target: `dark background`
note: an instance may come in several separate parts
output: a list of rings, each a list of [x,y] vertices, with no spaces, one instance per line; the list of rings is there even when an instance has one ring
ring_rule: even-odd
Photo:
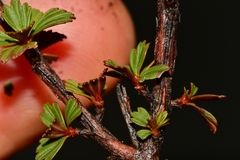
[[[218,129],[216,134],[212,134],[199,114],[194,109],[187,107],[180,109],[174,109],[171,115],[171,119],[170,123],[166,128],[164,141],[161,152],[161,159],[178,160],[199,160],[240,159],[240,114],[240,107],[238,101],[240,95],[238,92],[239,88],[238,53],[237,46],[239,46],[239,31],[240,25],[239,10],[238,5],[231,1],[227,2],[222,0],[203,0],[199,1],[187,0],[180,0],[181,22],[178,29],[178,55],[176,63],[176,67],[173,78],[173,91],[172,98],[174,99],[182,95],[184,85],[189,89],[189,83],[192,82],[199,87],[199,94],[204,93],[210,93],[223,94],[227,95],[227,99],[212,102],[196,103],[200,106],[211,112],[217,119],[219,124]],[[148,63],[153,57],[153,50],[155,35],[155,30],[156,2],[153,0],[124,0],[131,13],[135,23],[138,41],[146,40],[152,44],[149,52]],[[110,154],[90,139],[78,137],[68,140],[61,150],[54,159],[60,159],[103,160]],[[128,132],[126,129],[118,104],[115,92],[112,92],[106,99],[106,113],[103,122],[106,127],[120,140],[129,143]],[[37,143],[29,148],[13,156],[10,160],[27,159],[34,159]],[[136,107],[147,105],[136,93],[128,83],[123,83],[128,87],[127,90],[130,97],[132,106]]]

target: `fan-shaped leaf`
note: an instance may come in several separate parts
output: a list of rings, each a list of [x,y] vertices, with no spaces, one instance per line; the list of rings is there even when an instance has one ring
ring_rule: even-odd
[[[65,89],[69,92],[74,93],[80,95],[85,95],[84,91],[78,87],[79,83],[74,80],[70,79],[69,80],[65,80]]]
[[[131,113],[132,119],[131,117],[132,122],[133,122],[138,125],[143,127],[147,127],[145,126],[149,123],[148,122],[147,120],[152,118],[150,116],[149,114],[144,108],[140,107],[139,106],[137,110],[139,111],[135,111]]]
[[[134,74],[134,75],[139,76],[140,71],[141,69],[146,56],[147,51],[149,47],[149,43],[147,44],[146,45],[146,41],[142,42],[140,42],[137,47],[137,48],[132,50],[130,54],[130,65],[131,69]]]
[[[0,30],[0,46],[6,46],[17,45],[15,44],[19,41],[18,40],[11,37],[7,35],[7,34]]]
[[[22,6],[19,0],[11,0],[10,6],[4,5],[3,7],[4,11],[2,14],[2,15],[4,19],[8,24],[10,26],[16,31],[21,31],[29,26],[31,22],[31,9],[26,2]]]
[[[159,78],[161,77],[162,73],[170,69],[169,68],[169,67],[165,65],[158,65],[154,66],[148,69],[149,70],[144,70],[142,73],[141,71],[140,78],[139,82],[141,83],[145,81],[145,80],[149,80]]]
[[[55,141],[48,144],[45,144],[50,140],[47,138],[42,138],[40,141],[41,144],[37,147],[37,151],[36,149],[37,154],[35,158],[37,160],[52,160],[53,158],[60,149],[64,143],[65,141],[68,137],[69,136],[65,136],[61,138],[60,138]]]
[[[18,57],[22,54],[28,49],[35,48],[37,47],[37,42],[29,42],[28,44],[22,45],[18,45],[6,48],[0,50],[0,57],[2,62],[4,63],[11,59],[14,59]]]
[[[70,99],[69,99],[66,104],[65,114],[66,124],[68,126],[70,125],[72,121],[78,117],[81,113],[81,111],[79,107],[78,108],[76,100]]]
[[[162,110],[157,114],[156,119],[157,121],[157,125],[156,129],[157,129],[168,124],[169,119],[166,119],[168,115],[168,112],[166,111],[162,111]]]
[[[59,120],[62,126],[66,129],[67,129],[65,122],[65,120],[60,109],[58,104],[57,103],[53,103],[52,108],[52,110],[51,108],[53,115],[54,113],[55,118]]]
[[[152,134],[152,131],[147,129],[142,129],[140,130],[136,133],[138,137],[142,139],[143,140],[147,138],[148,136]]]
[[[73,14],[64,10],[57,8],[54,8],[50,9],[40,17],[33,27],[32,30],[32,36],[36,35],[36,34],[45,29],[49,27],[68,22],[70,22],[75,18]]]

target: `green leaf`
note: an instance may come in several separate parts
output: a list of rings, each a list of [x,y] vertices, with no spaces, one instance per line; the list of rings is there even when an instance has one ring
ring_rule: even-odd
[[[28,44],[22,45],[18,45],[6,48],[0,50],[0,57],[2,62],[4,63],[11,59],[14,59],[18,57],[22,54],[28,49],[35,48],[37,48],[37,42],[29,42]]]
[[[33,36],[45,29],[56,25],[65,23],[70,22],[72,22],[73,19],[75,19],[74,14],[71,13],[61,9],[57,8],[54,8],[50,9],[40,17],[33,27],[32,30],[32,36]]]
[[[45,144],[50,140],[47,138],[43,138],[40,140],[40,144],[37,148],[36,153],[37,151],[37,154],[35,158],[37,160],[52,160],[53,158],[60,149],[64,143],[65,141],[68,137],[69,136],[65,136],[61,138],[60,138],[55,141],[48,144]]]
[[[38,20],[39,22],[39,19],[43,16],[43,12],[40,11],[40,10],[33,8],[31,8],[31,14],[32,14],[31,18],[31,22],[35,22],[35,24]]]
[[[190,83],[190,89],[191,93],[189,93],[190,97],[194,96],[198,90],[198,86],[197,88],[193,83]]]
[[[140,107],[137,108],[138,111],[135,111],[131,113],[132,119],[131,117],[132,122],[133,122],[138,125],[143,127],[147,127],[145,126],[149,123],[148,122],[147,120],[151,119],[150,115],[149,114],[144,108]]]
[[[16,31],[21,31],[28,27],[31,23],[31,9],[26,2],[22,6],[19,0],[11,0],[10,6],[4,5],[3,7],[4,11],[2,14],[2,15],[4,19],[8,24],[11,27]]]
[[[58,104],[57,103],[53,103],[52,108],[52,110],[51,108],[53,115],[54,113],[55,118],[59,120],[62,126],[66,129],[67,129],[64,118]]]
[[[65,89],[69,92],[70,92],[81,95],[85,95],[83,90],[82,90],[78,87],[79,83],[74,80],[70,79],[69,80],[65,80]]]
[[[44,104],[44,113],[41,113],[40,116],[41,119],[44,124],[49,127],[52,125],[53,125],[53,121],[56,119],[58,120],[63,128],[67,130],[67,129],[64,118],[60,109],[57,103],[53,103],[51,106],[49,103],[45,103],[47,104]]]
[[[120,67],[119,66],[115,61],[111,60],[105,60],[104,63],[104,65],[113,69]]]
[[[149,65],[144,68],[141,72],[144,72],[153,66],[155,62],[155,60],[153,60]]]
[[[152,131],[147,129],[142,129],[140,130],[136,133],[138,137],[142,139],[143,140],[147,138],[148,136],[152,134]]]
[[[0,46],[8,46],[17,45],[15,44],[19,41],[18,40],[11,37],[7,35],[7,34],[0,30]]]
[[[164,72],[170,69],[169,68],[169,67],[165,65],[158,65],[154,66],[148,69],[149,70],[144,70],[142,73],[141,71],[140,78],[139,82],[141,83],[145,81],[145,80],[149,80],[153,79],[160,78],[160,77],[162,74]]]
[[[137,48],[132,50],[130,54],[130,65],[131,69],[134,74],[134,75],[139,76],[140,71],[141,69],[146,56],[147,51],[149,47],[149,43],[147,44],[146,45],[146,41],[143,41],[138,44]]]
[[[161,111],[157,114],[156,118],[157,122],[157,126],[156,129],[157,129],[168,124],[169,120],[170,119],[166,119],[168,115],[168,112],[166,111],[159,110]]]
[[[48,127],[50,127],[55,119],[55,117],[51,109],[51,105],[49,103],[45,103],[47,104],[44,104],[43,109],[44,109],[44,113],[41,113],[40,116],[41,121]]]
[[[68,126],[70,125],[72,121],[78,117],[81,113],[81,111],[79,107],[78,108],[76,100],[70,99],[69,99],[66,104],[65,114],[66,124]]]

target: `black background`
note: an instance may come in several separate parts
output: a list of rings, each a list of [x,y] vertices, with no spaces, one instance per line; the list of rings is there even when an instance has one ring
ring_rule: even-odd
[[[232,1],[227,2],[222,0],[203,0],[199,1],[187,0],[180,0],[181,22],[178,29],[178,55],[176,63],[176,67],[173,78],[173,91],[172,98],[174,99],[180,96],[183,90],[183,86],[189,87],[189,83],[192,82],[199,87],[199,94],[204,93],[210,93],[223,94],[227,95],[227,99],[212,102],[196,103],[200,106],[211,112],[218,120],[219,126],[216,134],[212,134],[199,114],[194,109],[186,107],[179,109],[174,109],[171,115],[171,119],[170,123],[166,128],[164,141],[160,155],[161,159],[178,160],[201,160],[240,159],[240,114],[240,107],[238,101],[239,95],[239,86],[238,53],[239,39],[240,17],[238,5]],[[152,58],[155,34],[156,1],[152,0],[124,0],[131,13],[135,23],[138,41],[146,40],[151,43],[151,47],[149,51],[148,62],[150,62]],[[110,154],[90,139],[78,137],[68,140],[61,150],[54,159],[76,159],[87,160],[104,159]],[[103,124],[118,138],[126,143],[130,143],[124,121],[121,115],[115,92],[112,92],[106,99],[106,112]],[[35,143],[29,148],[13,156],[10,160],[25,159],[34,159],[35,155],[35,150],[38,143]],[[147,105],[136,93],[128,83],[124,84],[128,87],[127,90],[130,97],[132,106],[135,107]]]

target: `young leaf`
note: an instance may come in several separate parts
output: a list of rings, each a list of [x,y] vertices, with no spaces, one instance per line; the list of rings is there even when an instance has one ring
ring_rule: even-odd
[[[65,136],[60,138],[55,141],[48,144],[45,143],[47,143],[49,139],[47,138],[42,138],[40,141],[41,144],[39,146],[36,151],[37,153],[36,157],[34,158],[37,160],[52,160],[53,158],[60,149],[65,141],[68,137],[69,136]]]
[[[11,37],[2,31],[0,29],[0,46],[8,46],[15,45],[18,41],[18,40]]]
[[[26,2],[22,6],[19,0],[11,0],[10,6],[4,5],[3,7],[4,13],[3,11],[2,15],[4,19],[9,25],[10,26],[16,31],[21,31],[28,27],[30,25],[31,21],[31,9]]]
[[[37,47],[37,42],[29,42],[28,44],[24,45],[18,45],[6,48],[0,50],[0,57],[2,62],[4,63],[11,59],[14,59],[18,57],[28,49],[35,48]]]
[[[67,129],[64,118],[58,104],[57,103],[53,103],[52,106],[51,110],[54,115],[56,119],[58,119],[62,126],[66,129]]]
[[[142,129],[140,130],[136,133],[138,137],[142,139],[143,140],[147,138],[148,136],[152,134],[152,131],[147,129]]]
[[[156,129],[157,129],[168,124],[169,120],[170,119],[166,119],[168,115],[168,112],[166,111],[162,111],[162,110],[157,114],[156,118],[157,122],[157,125]]]
[[[138,125],[143,127],[147,127],[145,126],[149,123],[148,122],[147,120],[152,118],[150,116],[149,114],[144,108],[140,107],[139,106],[137,110],[139,111],[135,111],[131,113],[132,119],[131,117],[132,122],[133,122]]]
[[[48,103],[47,102],[44,106],[44,113],[41,113],[40,116],[41,119],[44,124],[49,127],[52,125],[53,125],[54,120],[57,119],[61,125],[64,129],[67,129],[64,118],[63,117],[62,113],[57,103],[53,103],[52,106]]]
[[[50,127],[50,124],[51,126],[55,118],[54,114],[52,113],[51,106],[49,103],[45,103],[47,104],[44,104],[43,109],[44,109],[44,113],[41,113],[40,116],[41,121],[48,127]]]
[[[65,89],[69,92],[76,93],[74,94],[84,95],[84,94],[83,90],[79,89],[78,86],[79,84],[75,81],[71,79],[67,80],[65,80]]]
[[[40,32],[41,31],[49,27],[55,26],[56,25],[65,23],[70,22],[72,22],[73,19],[75,19],[74,15],[71,13],[61,9],[57,8],[52,8],[42,15],[39,19],[35,24],[32,29],[32,31],[31,35],[33,36]]]
[[[70,99],[69,99],[66,104],[65,113],[66,125],[69,126],[73,120],[77,118],[81,113],[81,111],[79,107],[78,108],[76,100]]]
[[[43,14],[44,13],[39,10],[34,8],[31,8],[31,14],[32,14],[31,18],[31,22],[35,22],[39,21],[40,17],[41,18]]]
[[[142,73],[141,71],[140,78],[139,82],[141,83],[145,81],[145,80],[149,80],[159,78],[162,74],[164,72],[170,69],[169,68],[169,67],[165,65],[158,65],[154,66],[148,69],[149,70],[144,70]]]
[[[146,45],[146,41],[143,41],[138,44],[137,48],[132,50],[130,54],[130,66],[132,71],[134,75],[139,76],[140,71],[141,69],[146,56],[147,51],[149,47],[149,43],[147,44]]]
[[[211,113],[206,110],[202,108],[199,108],[198,110],[199,112],[205,119],[212,132],[215,133],[217,129],[217,127],[216,127],[218,124],[216,119]]]
[[[196,104],[192,103],[187,103],[186,105],[193,107],[201,114],[206,121],[208,126],[209,126],[212,132],[215,133],[217,129],[217,127],[216,127],[218,124],[216,119],[211,113],[204,109],[197,106]]]
[[[195,95],[198,90],[198,86],[197,88],[193,83],[190,83],[190,89],[191,93],[188,94],[191,96],[191,97]]]

